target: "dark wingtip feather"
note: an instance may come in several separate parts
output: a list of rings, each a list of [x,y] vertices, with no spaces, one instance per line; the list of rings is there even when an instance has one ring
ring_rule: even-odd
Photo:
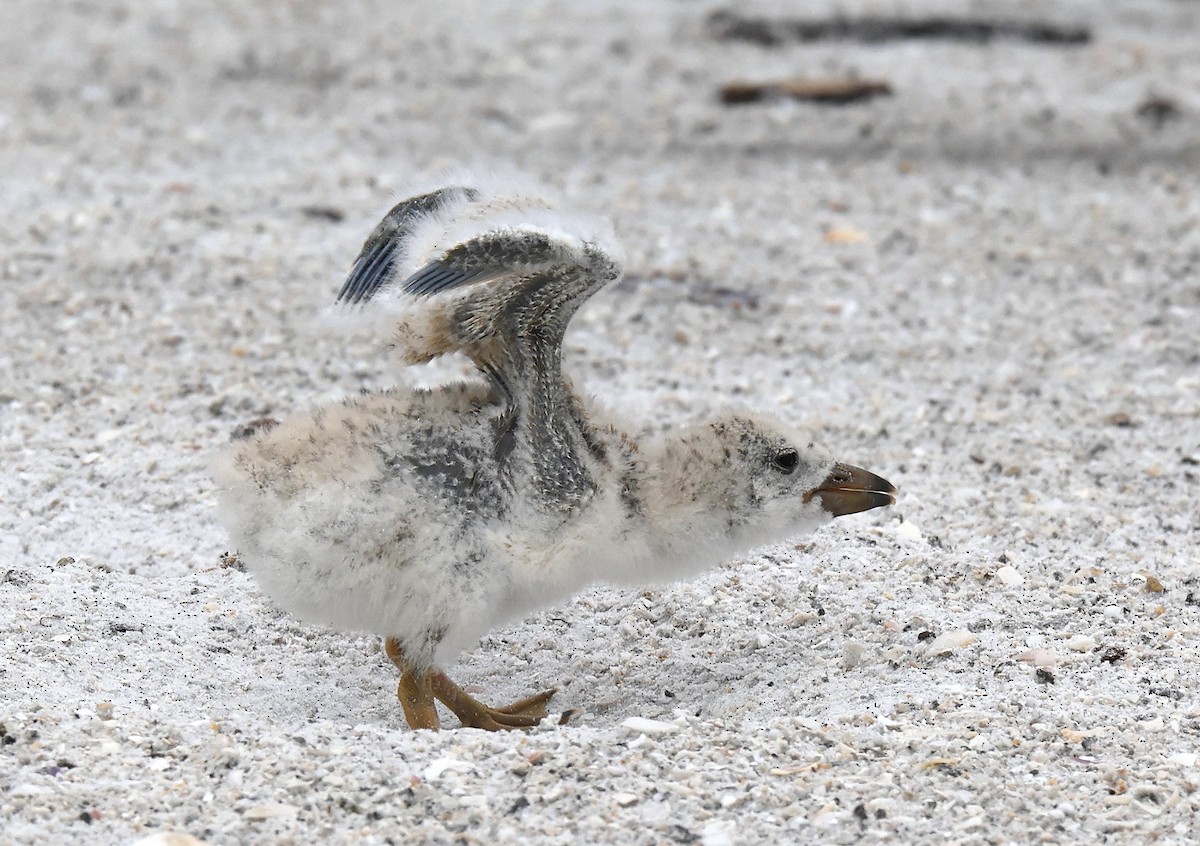
[[[345,302],[355,304],[368,300],[390,279],[394,267],[395,244],[379,243],[358,259],[346,279],[337,297],[337,303]]]
[[[361,276],[361,274],[366,264],[366,256],[361,256],[357,260],[344,282],[337,296],[336,301],[338,303],[345,301],[356,301],[355,296]]]
[[[447,266],[439,262],[432,262],[408,278],[404,283],[403,290],[408,294],[429,296],[462,285],[484,274],[479,271],[471,272]]]
[[[357,304],[370,300],[379,289],[391,282],[394,276],[395,258],[400,245],[408,236],[414,221],[421,216],[431,213],[455,200],[475,201],[480,196],[475,189],[453,186],[401,201],[394,206],[376,228],[347,277],[337,297],[337,303]],[[429,293],[442,289],[434,288]]]

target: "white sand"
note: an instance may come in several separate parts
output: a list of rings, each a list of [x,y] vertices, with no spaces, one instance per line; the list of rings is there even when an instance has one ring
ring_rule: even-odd
[[[929,43],[763,47],[710,40],[701,4],[432,4],[373,3],[363,12],[312,3],[10,3],[0,33],[0,309],[5,340],[0,350],[0,843],[126,843],[168,829],[211,843],[846,843],[1191,842],[1200,803],[1200,65],[1200,6],[1193,2],[1112,3],[1087,48]],[[897,508],[841,519],[814,536],[747,555],[692,583],[639,594],[602,588],[490,636],[450,670],[458,680],[497,703],[555,684],[558,707],[579,709],[571,725],[497,736],[469,730],[410,732],[394,698],[394,674],[373,638],[301,625],[273,608],[246,574],[218,566],[226,547],[205,465],[236,424],[399,380],[375,336],[333,328],[321,315],[394,186],[480,160],[517,167],[563,190],[577,207],[613,216],[628,251],[629,278],[583,311],[569,338],[571,366],[587,389],[647,426],[686,421],[731,402],[764,408],[811,426],[838,456],[882,473],[905,491]],[[713,94],[722,81],[844,73],[891,79],[897,95],[841,110],[783,103],[727,108]],[[1015,7],[1070,23],[1096,6],[1063,0]],[[1150,96],[1173,98],[1180,112],[1158,128],[1134,112]],[[927,11],[959,4],[839,2],[837,8]],[[972,5],[1012,15],[1014,3]]]

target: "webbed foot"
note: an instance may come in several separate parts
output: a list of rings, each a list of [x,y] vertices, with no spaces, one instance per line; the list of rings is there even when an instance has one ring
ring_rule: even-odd
[[[459,718],[464,727],[494,731],[535,727],[547,716],[549,702],[557,690],[551,689],[532,695],[502,707],[490,707],[468,694],[441,670],[436,668],[416,669],[409,664],[398,641],[392,637],[385,640],[385,653],[402,674],[396,693],[410,728],[436,730],[441,727],[435,703],[440,701]],[[573,712],[565,711],[560,719],[560,724],[565,724]]]
[[[506,706],[494,708],[486,705],[465,692],[442,671],[433,669],[431,676],[433,695],[456,715],[464,726],[492,731],[519,728],[528,728],[538,725],[548,714],[547,704],[556,691],[552,689],[525,698]]]

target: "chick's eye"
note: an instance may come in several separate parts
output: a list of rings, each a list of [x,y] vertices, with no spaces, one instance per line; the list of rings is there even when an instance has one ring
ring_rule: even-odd
[[[799,456],[797,450],[790,448],[785,448],[776,453],[772,460],[774,468],[783,473],[788,474],[792,473],[797,467],[799,463]]]

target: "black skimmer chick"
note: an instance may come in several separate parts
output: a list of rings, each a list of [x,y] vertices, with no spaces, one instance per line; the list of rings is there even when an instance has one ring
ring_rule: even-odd
[[[566,598],[593,582],[633,585],[668,582],[699,573],[740,551],[799,535],[835,517],[892,504],[896,488],[874,473],[840,462],[785,422],[740,410],[651,440],[640,440],[574,390],[561,368],[562,339],[573,313],[594,293],[620,276],[609,230],[559,213],[531,195],[512,196],[480,187],[449,187],[403,201],[390,211],[366,241],[339,295],[340,302],[394,310],[396,347],[410,364],[455,351],[467,355],[479,369],[478,379],[426,389],[397,388],[351,398],[278,423],[249,427],[217,465],[223,516],[248,568],[271,598],[303,619],[378,633],[401,676],[398,695],[410,727],[437,730],[439,700],[467,726],[492,730],[536,725],[545,716],[552,689],[504,707],[488,707],[457,686],[440,668],[496,625]]]

